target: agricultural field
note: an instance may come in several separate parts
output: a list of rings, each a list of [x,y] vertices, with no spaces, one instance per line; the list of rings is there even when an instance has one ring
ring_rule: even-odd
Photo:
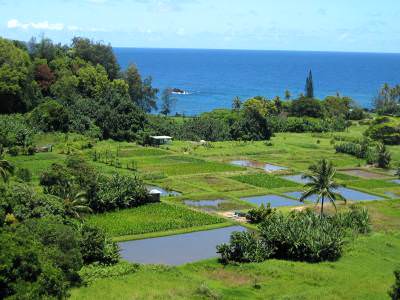
[[[177,230],[178,229],[185,229],[193,227],[199,228],[203,227],[208,229],[207,225],[222,224],[226,225],[226,220],[218,217],[188,209],[182,206],[164,203],[155,203],[135,208],[91,216],[87,218],[88,224],[100,227],[111,236],[119,240],[124,239],[128,236],[143,235],[143,234]]]
[[[323,134],[300,134],[286,133],[276,134],[269,143],[261,142],[219,142],[202,145],[191,142],[175,141],[159,148],[143,147],[131,143],[110,141],[96,141],[78,136],[48,135],[37,137],[37,144],[55,144],[52,153],[39,153],[32,157],[20,156],[7,158],[17,166],[28,168],[33,173],[33,182],[38,183],[39,175],[53,163],[63,163],[69,153],[79,154],[103,174],[140,174],[147,185],[158,187],[178,193],[171,196],[163,197],[161,203],[101,214],[92,215],[85,218],[85,222],[101,228],[116,242],[159,237],[203,230],[209,230],[237,224],[235,220],[224,217],[221,212],[246,211],[257,206],[241,198],[262,195],[274,195],[283,196],[287,193],[303,191],[303,185],[283,178],[284,176],[304,174],[312,162],[325,157],[331,159],[338,170],[335,180],[348,188],[378,196],[384,200],[359,203],[370,211],[373,231],[368,235],[351,239],[346,242],[344,253],[340,261],[312,264],[275,260],[269,260],[263,263],[232,266],[223,266],[214,259],[173,267],[151,266],[142,265],[131,273],[96,279],[86,287],[71,290],[71,299],[144,299],[240,299],[290,298],[307,299],[387,299],[387,291],[393,280],[393,270],[400,260],[400,199],[400,185],[394,182],[394,172],[365,166],[365,161],[346,154],[334,153],[333,136],[360,137],[365,127],[353,126],[347,132]],[[285,167],[283,171],[268,173],[258,168],[235,166],[230,163],[234,160],[249,160]],[[212,210],[185,206],[185,200],[199,201],[220,199],[227,201]],[[391,146],[392,168],[396,168],[400,161],[400,149]],[[350,204],[338,203],[338,210],[346,210]],[[331,214],[336,211],[328,204],[326,210]],[[277,208],[286,213],[292,208]],[[312,203],[306,202],[304,206],[315,207]],[[371,178],[357,176],[358,172]],[[152,285],[142,284],[151,281]]]

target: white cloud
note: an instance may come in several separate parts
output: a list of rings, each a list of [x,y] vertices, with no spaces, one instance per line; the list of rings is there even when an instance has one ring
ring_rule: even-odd
[[[65,28],[64,24],[60,23],[49,23],[48,21],[38,22],[37,23],[33,22],[27,23],[23,23],[16,19],[12,19],[7,22],[7,27],[11,29],[16,29],[18,28],[23,29],[27,29],[34,28],[32,29],[51,30],[55,30],[60,31],[64,29]]]

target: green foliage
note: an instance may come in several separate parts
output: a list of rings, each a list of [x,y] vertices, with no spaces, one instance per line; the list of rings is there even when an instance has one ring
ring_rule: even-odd
[[[270,203],[268,203],[265,207],[263,203],[260,207],[249,210],[247,214],[246,215],[246,219],[252,224],[258,224],[264,221],[270,214],[274,213],[274,211],[271,207]]]
[[[216,119],[208,116],[208,115],[197,117],[187,120],[180,127],[180,133],[178,137],[184,140],[192,140],[197,141],[201,140],[212,141],[221,141],[230,139],[230,129],[227,123],[220,119]]]
[[[164,90],[161,97],[162,105],[160,113],[164,115],[169,115],[171,112],[176,101],[176,100],[172,95],[172,89],[168,88]]]
[[[30,182],[32,179],[32,174],[30,170],[26,168],[18,168],[15,174],[17,178],[24,182]]]
[[[237,262],[243,263],[256,262],[261,262],[269,258],[273,253],[271,248],[271,250],[267,248],[263,241],[256,237],[254,233],[246,232],[233,232],[230,238],[230,243],[217,246],[217,251],[220,255],[220,263],[227,264]]]
[[[28,120],[32,127],[44,132],[60,131],[64,132],[68,130],[69,122],[69,117],[66,108],[57,102],[53,100],[49,100],[42,103],[33,110],[30,114]]]
[[[74,55],[82,59],[91,63],[96,66],[98,64],[103,66],[107,72],[109,78],[113,79],[117,78],[120,69],[113,51],[111,45],[104,45],[103,43],[90,41],[89,39],[80,37],[75,37],[72,41],[72,50]]]
[[[399,300],[400,298],[400,270],[396,270],[394,273],[395,277],[395,282],[392,286],[389,292],[389,296],[390,296],[392,300]]]
[[[324,208],[324,204],[325,200],[329,201],[333,204],[336,210],[335,200],[341,200],[346,202],[345,198],[335,191],[339,186],[335,180],[336,170],[332,163],[326,159],[323,159],[312,165],[309,168],[310,173],[304,176],[308,181],[305,185],[306,191],[304,192],[299,200],[302,201],[313,195],[317,196],[316,204],[321,203],[321,217],[322,217]]]
[[[45,248],[45,253],[48,258],[53,261],[56,266],[61,269],[65,277],[65,280],[71,285],[79,284],[80,280],[78,272],[81,268],[83,263],[79,245],[79,236],[72,226],[69,226],[62,223],[53,218],[43,218],[39,219],[31,219],[24,222],[24,226],[18,230],[15,234],[24,236],[29,232],[35,240],[39,241]]]
[[[290,113],[292,116],[299,117],[310,117],[319,118],[323,117],[323,107],[321,101],[314,99],[310,97],[300,97],[299,99],[292,101],[292,103],[290,107]]]
[[[280,116],[272,116],[267,119],[269,123],[273,129],[273,132],[294,132],[298,133],[305,132],[324,132],[339,131],[343,131],[350,125],[342,118],[321,118],[299,117],[287,117],[287,118]]]
[[[110,178],[102,177],[100,182],[97,196],[99,197],[94,201],[90,202],[90,206],[96,211],[104,212],[119,209],[135,207],[145,204],[151,201],[147,191],[141,179],[137,176],[126,176],[115,174]]]
[[[259,228],[260,232],[259,237],[249,233],[236,233],[232,234],[230,243],[218,246],[218,251],[221,255],[221,261],[224,263],[241,262],[258,262],[270,258],[284,259],[288,260],[312,262],[312,263],[329,260],[336,260],[341,256],[344,243],[347,234],[364,234],[370,232],[370,220],[367,210],[356,207],[352,207],[350,211],[323,217],[316,215],[313,211],[309,210],[302,212],[293,211],[286,215],[276,212],[271,213],[260,223]]]
[[[96,227],[91,226],[87,225],[83,225],[81,229],[81,234],[80,247],[82,255],[83,260],[85,264],[90,264],[96,262],[100,263],[104,265],[113,265],[119,261],[119,248],[117,244],[108,239],[102,230]]]
[[[127,82],[129,89],[128,88],[129,95],[132,101],[145,112],[149,112],[153,110],[157,109],[156,95],[159,91],[151,86],[152,81],[151,77],[147,78],[143,80],[142,79],[135,65],[131,63],[123,74],[123,79]]]
[[[0,38],[0,96],[1,100],[0,105],[0,113],[8,113],[23,112],[29,109],[36,102],[35,91],[34,91],[37,86],[32,79],[30,74],[31,64],[28,54],[24,51],[18,48],[10,41]]]
[[[397,119],[393,119],[386,117],[381,117],[376,119],[375,119],[366,131],[365,135],[373,139],[374,140],[379,141],[385,144],[390,145],[400,145],[400,124]]]
[[[67,296],[67,285],[62,272],[48,256],[49,250],[42,244],[32,239],[32,235],[28,232],[24,232],[24,234],[16,234],[8,230],[0,229],[0,266],[0,298],[3,299],[9,297],[15,299],[41,299],[51,297],[61,299]]]
[[[377,162],[378,167],[386,169],[390,167],[389,166],[391,161],[391,155],[384,144],[378,144],[377,148],[376,149],[378,153]]]
[[[51,195],[45,195],[37,193],[30,187],[25,184],[14,184],[9,190],[1,204],[3,208],[7,213],[11,213],[20,221],[22,221],[34,218],[42,218],[52,216],[58,216],[59,218],[63,218],[65,213],[63,204],[61,199]]]
[[[17,114],[10,115],[0,115],[0,144],[6,147],[19,146],[23,146],[25,147],[31,145],[33,137],[34,132],[31,127],[27,123],[24,116]]]
[[[142,206],[135,208],[106,213],[101,215],[91,215],[85,221],[90,225],[98,227],[102,229],[108,234],[113,237],[129,235],[134,235],[155,232],[160,232],[185,228],[208,225],[212,224],[223,223],[224,219],[200,212],[195,211],[181,206],[162,203],[155,203]]]
[[[306,80],[305,93],[306,97],[311,99],[314,98],[314,86],[313,81],[312,72],[310,69],[309,74]]]
[[[272,129],[267,120],[259,111],[251,107],[246,107],[239,118],[232,126],[231,130],[231,134],[234,140],[256,141],[261,140],[269,140],[272,135]]]
[[[79,272],[80,275],[84,284],[89,285],[100,279],[107,278],[117,278],[122,276],[136,273],[139,269],[139,265],[126,262],[121,262],[114,265],[109,266],[105,266],[100,264],[93,264],[83,267]]]
[[[9,162],[10,161],[5,160],[0,157],[0,176],[3,182],[8,182],[8,181],[10,177],[14,172],[15,167],[14,166],[14,165]]]
[[[388,84],[384,84],[381,89],[378,93],[374,100],[374,104],[376,112],[381,115],[397,115],[399,112],[400,90],[400,86],[398,85],[392,88]]]

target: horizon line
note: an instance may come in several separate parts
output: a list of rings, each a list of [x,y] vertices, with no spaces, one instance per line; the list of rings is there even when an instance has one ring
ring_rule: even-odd
[[[338,50],[300,50],[278,49],[273,50],[271,49],[254,49],[234,48],[236,49],[230,48],[203,48],[181,47],[156,47],[134,46],[114,46],[109,43],[112,48],[119,49],[138,49],[161,50],[202,50],[207,51],[205,50],[224,51],[243,51],[266,52],[303,52],[326,53],[337,53],[370,54],[389,54],[400,55],[400,52],[388,52],[366,51],[361,51],[363,50],[358,51]]]

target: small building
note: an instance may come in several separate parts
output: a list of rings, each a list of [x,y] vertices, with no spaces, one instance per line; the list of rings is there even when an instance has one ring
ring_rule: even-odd
[[[152,189],[149,191],[151,202],[156,203],[161,201],[160,196],[161,198],[161,191],[160,191],[156,189]]]
[[[168,144],[172,142],[172,137],[168,136],[150,136],[150,137],[152,140],[154,145],[161,145]]]

